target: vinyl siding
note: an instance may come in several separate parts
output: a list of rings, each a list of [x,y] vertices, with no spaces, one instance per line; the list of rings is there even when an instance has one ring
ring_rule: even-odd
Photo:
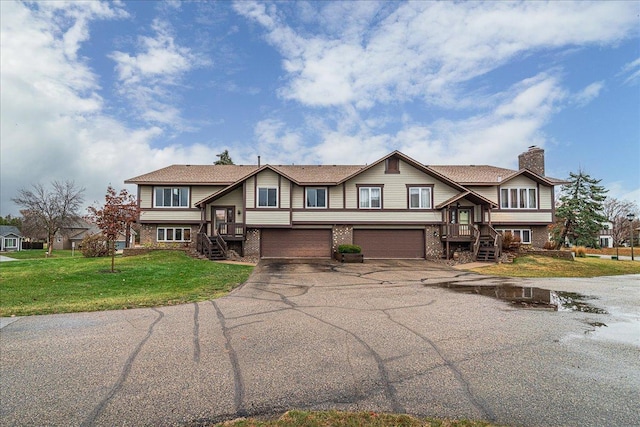
[[[223,189],[223,186],[191,186],[191,207],[195,207],[195,205],[198,201],[202,200]]]
[[[206,217],[207,221],[211,221],[211,206],[235,206],[236,210],[240,209],[244,209],[243,200],[243,191],[241,187],[237,189],[217,200],[207,205],[206,210]],[[239,218],[238,221],[242,221]]]
[[[195,203],[203,199],[224,188],[223,186],[185,186],[190,188],[190,194],[191,208],[195,208]],[[142,209],[146,209],[153,208],[153,193],[155,186],[140,186],[140,205]],[[161,187],[173,187],[169,184],[168,185],[164,185]],[[184,187],[184,185],[175,185],[180,187]]]
[[[384,161],[353,178],[346,183],[346,207],[349,209],[358,209],[358,202],[357,185],[373,185],[380,184],[384,185],[383,190],[383,209],[407,209],[408,205],[408,195],[407,184],[424,185],[434,185],[433,195],[434,201],[434,206],[454,196],[459,192],[452,188],[406,163],[400,160],[400,174],[385,174],[385,166]]]
[[[257,186],[252,191],[252,196],[257,201],[257,190],[262,187],[278,188],[278,208],[289,208],[290,204],[290,196],[289,181],[284,178],[280,180],[278,174],[268,169],[261,172],[255,176]],[[253,206],[248,204],[247,206]]]
[[[152,207],[152,197],[153,187],[151,186],[140,186],[140,207],[143,209],[147,209]]]
[[[334,186],[329,188],[329,207],[333,209],[340,209],[344,208],[343,189],[343,185]]]
[[[255,177],[251,177],[246,180],[245,186],[246,184],[246,203],[245,207],[248,208],[256,207],[256,194],[255,181]]]
[[[285,209],[289,209],[291,206],[291,191],[292,183],[288,180],[282,177],[280,185],[280,194],[279,207]]]
[[[201,218],[201,214],[200,210],[194,210],[188,211],[176,209],[158,209],[156,210],[141,211],[140,216],[140,221],[163,221],[170,223],[173,221],[182,221],[199,222]]]
[[[291,194],[291,204],[294,209],[300,209],[304,207],[304,197],[305,191],[303,187],[294,184],[293,187]]]
[[[500,186],[502,188],[512,188],[516,187],[525,188],[536,188],[538,183],[524,176],[520,175],[508,181]]]
[[[531,223],[552,222],[552,212],[519,212],[515,210],[511,211],[502,210],[504,211],[493,211],[491,214],[491,219],[493,223],[524,223],[522,224]]]
[[[353,210],[345,211],[317,210],[293,211],[293,223],[303,222],[308,223],[348,223],[352,224],[363,223],[441,223],[441,211],[408,211],[404,212],[379,210]]]
[[[480,187],[467,187],[476,193],[492,201],[497,204],[498,202],[498,188],[495,186],[484,186]]]
[[[539,193],[540,209],[544,209],[547,210],[552,209],[553,205],[552,187],[544,186],[541,185],[539,188]]]
[[[272,225],[281,225],[286,226],[290,225],[290,214],[289,210],[267,210],[258,209],[254,210],[250,210],[246,211],[246,226]]]

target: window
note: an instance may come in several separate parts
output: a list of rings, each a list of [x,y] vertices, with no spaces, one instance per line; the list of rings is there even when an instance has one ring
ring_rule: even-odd
[[[327,208],[327,192],[326,188],[306,188],[306,208]]]
[[[258,189],[258,207],[277,207],[277,188],[269,188],[266,187]]]
[[[381,209],[381,187],[359,187],[359,207],[362,209]]]
[[[155,207],[188,207],[189,203],[189,187],[155,187]]]
[[[501,188],[501,197],[500,206],[504,209],[537,209],[537,193],[535,188]]]
[[[191,241],[191,227],[157,227],[157,242],[187,242]]]
[[[18,240],[15,238],[5,238],[5,243],[4,247],[7,248],[17,248],[18,246]]]
[[[410,209],[431,209],[432,204],[431,201],[431,187],[409,187],[409,205]]]
[[[531,230],[529,229],[498,229],[499,232],[504,235],[504,234],[508,232],[510,233],[515,237],[519,238],[521,243],[524,244],[531,244]]]

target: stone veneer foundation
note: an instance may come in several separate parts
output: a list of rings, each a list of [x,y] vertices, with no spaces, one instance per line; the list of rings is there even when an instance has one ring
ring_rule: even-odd
[[[336,252],[339,246],[345,244],[353,244],[353,227],[348,225],[335,225],[332,230],[332,252]]]

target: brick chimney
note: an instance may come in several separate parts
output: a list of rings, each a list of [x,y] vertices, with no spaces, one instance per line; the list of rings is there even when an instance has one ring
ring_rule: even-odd
[[[518,156],[519,164],[519,169],[527,169],[536,173],[544,177],[545,173],[544,150],[536,146],[530,146],[528,150]]]

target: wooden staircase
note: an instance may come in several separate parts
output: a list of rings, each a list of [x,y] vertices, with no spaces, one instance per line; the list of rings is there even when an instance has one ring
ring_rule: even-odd
[[[491,261],[495,262],[498,258],[498,249],[494,243],[494,239],[490,236],[480,236],[480,243],[476,257],[476,261]]]
[[[477,230],[474,246],[475,261],[488,261],[497,262],[500,258],[502,254],[502,235],[490,226],[485,224]]]
[[[203,256],[210,260],[223,260],[227,259],[227,244],[219,235],[212,238],[205,233],[201,232],[197,234],[197,251]]]

